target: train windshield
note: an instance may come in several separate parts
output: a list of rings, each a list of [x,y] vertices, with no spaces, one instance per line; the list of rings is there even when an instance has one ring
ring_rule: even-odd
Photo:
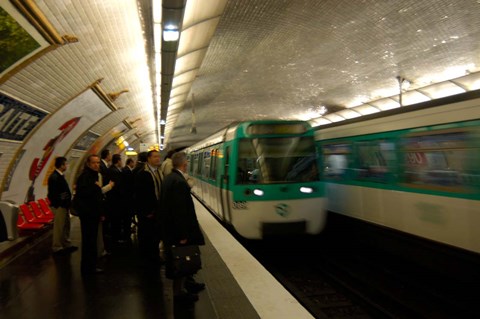
[[[237,184],[259,184],[282,183],[314,181],[319,181],[319,174],[317,164],[317,157],[313,137],[282,137],[280,138],[244,138],[239,141]]]

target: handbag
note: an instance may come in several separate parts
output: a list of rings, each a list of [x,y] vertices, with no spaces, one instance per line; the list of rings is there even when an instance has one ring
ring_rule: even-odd
[[[79,208],[80,204],[79,201],[75,195],[74,195],[72,199],[71,204],[69,208],[69,212],[71,215],[79,217]]]
[[[174,278],[188,276],[195,274],[202,268],[200,250],[198,245],[188,245],[184,246],[171,246],[172,258],[172,270]]]

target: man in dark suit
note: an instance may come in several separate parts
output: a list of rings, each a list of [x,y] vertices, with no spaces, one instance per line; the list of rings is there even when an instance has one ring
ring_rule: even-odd
[[[97,259],[97,241],[99,224],[102,213],[104,196],[102,192],[102,185],[100,181],[100,158],[96,155],[91,154],[87,158],[86,163],[83,171],[78,178],[76,184],[76,192],[75,196],[78,204],[75,208],[79,215],[81,223],[82,244],[81,273],[84,276],[102,272],[104,270],[96,267]]]
[[[144,169],[147,161],[148,153],[149,152],[142,152],[138,154],[137,158],[137,162],[134,168],[133,169],[133,174],[136,175],[136,174]]]
[[[164,237],[164,241],[166,252],[166,277],[173,279],[174,300],[178,302],[193,302],[198,300],[197,293],[205,287],[203,283],[196,283],[192,280],[187,282],[187,277],[180,277],[175,278],[172,274],[172,264],[171,245],[204,245],[205,241],[198,222],[192,198],[190,192],[190,187],[187,181],[186,176],[188,161],[185,152],[176,152],[172,157],[173,170],[165,179],[163,189],[164,219],[163,217]]]
[[[108,184],[110,179],[109,178],[108,169],[110,165],[112,159],[112,155],[110,151],[111,150],[105,149],[103,150],[102,150],[100,155],[101,159],[100,166],[100,172],[102,175],[103,179],[103,183],[104,185]]]
[[[64,176],[64,173],[67,168],[67,159],[64,157],[57,157],[55,160],[55,169],[48,179],[48,192],[47,196],[50,201],[51,209],[55,216],[54,219],[53,234],[52,249],[55,254],[66,252],[72,252],[78,249],[77,247],[71,245],[69,238],[70,232],[70,221],[69,210],[71,203],[71,193],[70,188]]]
[[[125,239],[123,235],[125,231],[123,228],[127,212],[126,201],[126,196],[124,188],[124,183],[122,169],[122,160],[120,154],[114,154],[112,157],[112,163],[108,170],[108,172],[111,181],[113,181],[115,186],[108,192],[106,194],[107,203],[106,208],[107,212],[105,221],[111,226],[108,229],[110,232],[103,235],[108,235],[109,242],[105,241],[108,250],[112,246],[112,242],[123,242]]]
[[[148,152],[147,157],[147,161],[143,169],[138,172],[135,177],[135,198],[138,221],[138,239],[140,251],[148,265],[160,264],[160,257],[159,244],[161,240],[161,234],[159,226],[160,218],[160,206],[162,182],[163,177],[159,169],[161,160],[160,154],[156,149]]]
[[[102,212],[98,233],[97,251],[99,255],[99,257],[102,256],[110,255],[112,249],[111,245],[112,239],[112,231],[111,218],[109,215],[110,212],[106,209],[107,207],[106,195],[113,187],[114,183],[111,183],[111,180],[109,168],[111,164],[112,159],[112,155],[109,149],[103,149],[100,154],[100,166],[99,171],[101,175],[99,181],[102,186],[102,193],[104,194],[103,203],[105,207],[101,210]]]
[[[135,218],[134,196],[135,188],[135,176],[133,170],[135,166],[135,161],[131,158],[127,158],[125,167],[122,170],[122,181],[123,179],[122,187],[122,191],[124,195],[125,199],[125,207],[127,214],[126,218],[122,227],[125,231],[124,235],[122,239],[128,241],[132,232],[133,232],[132,224],[134,224],[136,229],[137,224]]]

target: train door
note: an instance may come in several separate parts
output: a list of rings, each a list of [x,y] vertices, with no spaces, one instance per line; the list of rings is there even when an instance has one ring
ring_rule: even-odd
[[[231,154],[231,146],[226,146],[224,150],[224,166],[222,169],[221,181],[220,194],[222,210],[222,219],[227,222],[231,222],[230,199],[230,191],[229,187],[230,183],[229,169]]]

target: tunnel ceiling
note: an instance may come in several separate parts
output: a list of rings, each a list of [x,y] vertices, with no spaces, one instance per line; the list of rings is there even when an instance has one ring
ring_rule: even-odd
[[[174,123],[168,123],[165,142],[168,149],[188,146],[234,121],[240,120],[278,118],[287,119],[310,119],[323,105],[331,113],[363,103],[399,94],[398,76],[404,77],[412,83],[411,90],[480,71],[480,2],[475,0],[429,0],[419,1],[361,0],[351,1],[325,0],[228,0],[202,62],[188,93],[188,99],[180,109]],[[43,0],[36,3],[60,34],[74,34],[80,41],[54,50],[28,65],[1,85],[0,89],[48,111],[55,111],[96,79],[103,78],[102,86],[107,93],[129,89],[114,102],[121,110],[120,115],[107,117],[97,129],[101,135],[124,119],[133,124],[134,129],[150,143],[156,143],[156,128],[151,76],[151,59],[132,59],[131,52],[139,40],[145,45],[151,45],[149,1],[65,1]],[[130,19],[126,13],[136,9],[138,4],[142,9],[140,22]],[[190,133],[194,118],[197,134]],[[192,105],[196,114],[192,118]],[[186,6],[196,1],[188,0]]]

